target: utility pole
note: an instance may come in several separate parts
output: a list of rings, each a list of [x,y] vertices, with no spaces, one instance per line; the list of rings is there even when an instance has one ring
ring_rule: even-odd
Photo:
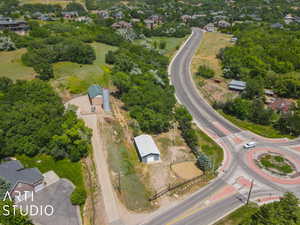
[[[250,198],[252,190],[254,183],[254,179],[252,179],[250,189],[248,195],[247,201],[246,205],[248,205]]]
[[[118,190],[120,194],[121,192],[121,173],[119,169],[118,176]]]

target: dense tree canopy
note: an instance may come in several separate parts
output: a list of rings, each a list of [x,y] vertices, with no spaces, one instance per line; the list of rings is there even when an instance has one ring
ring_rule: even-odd
[[[24,154],[31,156],[41,153],[49,154],[58,159],[68,156],[71,160],[76,161],[86,155],[89,147],[90,131],[84,125],[83,121],[77,120],[75,112],[69,110],[65,110],[61,100],[54,91],[51,86],[39,80],[27,81],[17,81],[14,85],[8,78],[0,78],[0,133],[1,137],[0,158],[17,154]]]
[[[251,217],[249,221],[244,221],[241,225],[290,225],[296,225],[300,224],[300,212],[299,201],[294,195],[290,193],[286,193],[282,199],[278,202],[276,202],[268,204],[261,206],[257,212],[253,215]]]

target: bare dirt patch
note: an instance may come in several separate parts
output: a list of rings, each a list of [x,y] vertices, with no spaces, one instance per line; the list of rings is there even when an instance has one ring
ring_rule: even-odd
[[[177,163],[173,165],[171,167],[175,174],[181,178],[184,179],[188,180],[194,178],[203,174],[203,173],[195,164],[195,162],[191,161],[187,161],[189,162],[183,162]]]

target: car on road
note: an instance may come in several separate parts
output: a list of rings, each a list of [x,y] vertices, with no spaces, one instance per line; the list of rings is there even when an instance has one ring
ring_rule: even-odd
[[[256,142],[249,142],[247,143],[243,146],[246,150],[247,149],[254,148],[256,146]]]

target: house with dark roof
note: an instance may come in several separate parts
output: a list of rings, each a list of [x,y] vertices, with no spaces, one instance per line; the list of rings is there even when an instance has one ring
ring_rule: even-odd
[[[271,24],[270,27],[274,29],[281,29],[285,27],[280,23],[273,23],[275,24]]]
[[[30,193],[39,191],[40,190],[44,187],[44,178],[41,172],[36,168],[24,168],[24,167],[20,161],[16,160],[12,160],[10,161],[4,162],[0,164],[0,175],[4,180],[8,182],[10,186],[9,191],[12,197],[14,197],[20,193],[24,193],[26,191],[30,192]]]
[[[15,32],[21,35],[24,35],[29,28],[29,27],[26,21],[20,20],[15,20],[9,17],[6,17],[0,16],[0,31],[7,30]]]

